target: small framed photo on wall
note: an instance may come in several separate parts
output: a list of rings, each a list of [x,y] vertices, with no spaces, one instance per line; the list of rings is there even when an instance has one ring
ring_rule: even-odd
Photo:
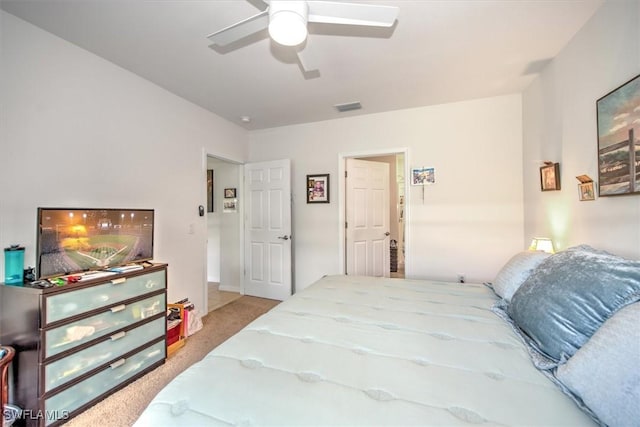
[[[579,182],[578,186],[579,200],[582,201],[588,201],[595,200],[595,192],[596,186],[594,181],[587,175],[580,175],[576,177]]]
[[[223,212],[226,213],[233,213],[237,212],[238,207],[237,202],[238,201],[234,199],[232,200],[224,200],[223,205]]]
[[[224,191],[224,198],[227,199],[232,198],[236,198],[236,188],[225,188]]]
[[[435,184],[435,167],[415,167],[411,169],[411,185],[428,185]]]
[[[590,182],[578,184],[579,192],[579,200],[582,201],[590,201],[595,200],[594,181]]]
[[[545,165],[540,168],[541,191],[547,191],[560,190],[560,180],[559,163],[545,162]]]
[[[320,174],[316,175],[307,175],[307,203],[330,203],[330,197],[329,174]]]

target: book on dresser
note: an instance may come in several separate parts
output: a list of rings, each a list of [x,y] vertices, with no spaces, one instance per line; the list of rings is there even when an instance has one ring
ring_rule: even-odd
[[[53,426],[61,424],[105,397],[163,364],[166,358],[167,264],[155,264],[146,268],[45,288],[22,286],[0,285],[0,342],[15,348],[14,370],[10,386],[12,398],[10,403],[22,409],[18,423],[29,426]]]

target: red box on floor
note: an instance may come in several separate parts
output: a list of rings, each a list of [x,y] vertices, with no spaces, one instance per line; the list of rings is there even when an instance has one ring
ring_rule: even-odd
[[[181,323],[179,323],[167,330],[167,346],[171,345],[176,342],[180,339],[180,329]]]

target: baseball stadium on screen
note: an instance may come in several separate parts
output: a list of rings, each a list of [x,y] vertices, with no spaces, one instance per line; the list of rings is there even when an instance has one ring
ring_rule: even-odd
[[[85,271],[105,269],[152,259],[153,251],[154,209],[84,209],[38,208],[37,260],[38,264],[37,274],[39,278],[44,278],[72,274]]]

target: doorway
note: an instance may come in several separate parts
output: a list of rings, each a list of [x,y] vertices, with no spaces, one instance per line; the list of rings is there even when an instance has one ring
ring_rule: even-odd
[[[212,178],[213,199],[211,212],[207,212],[207,238],[204,295],[208,312],[244,295],[283,300],[289,297],[293,290],[291,255],[292,251],[290,171],[290,159],[285,159],[267,162],[243,163],[221,158],[205,152],[204,161],[207,179]]]
[[[360,254],[352,248],[357,244],[364,248],[367,244],[362,241],[355,241],[354,229],[349,230],[348,216],[353,214],[353,203],[361,203],[366,197],[350,196],[349,191],[353,192],[353,182],[349,183],[346,173],[348,168],[353,166],[347,166],[347,159],[359,159],[366,168],[367,162],[382,163],[388,166],[388,194],[385,198],[385,210],[384,215],[388,217],[388,224],[382,232],[388,232],[388,236],[384,242],[384,257],[371,255],[368,262],[376,264],[368,275],[387,275],[393,278],[404,278],[407,270],[406,256],[408,247],[407,218],[408,193],[406,176],[408,168],[408,154],[406,149],[398,149],[363,153],[341,154],[339,160],[341,169],[339,174],[341,195],[339,200],[340,206],[340,251],[342,271],[347,274],[352,274],[351,270],[361,274],[362,269],[354,266],[354,257],[359,257],[355,264],[362,263],[362,253],[369,251],[363,249]],[[374,250],[378,242],[373,237],[369,246]],[[385,273],[380,273],[380,263],[384,263]],[[353,165],[353,161],[349,160],[349,164]]]
[[[242,262],[242,220],[242,215],[238,212],[225,211],[224,207],[225,197],[225,189],[240,189],[241,182],[242,164],[206,154],[206,166],[208,178],[213,181],[206,186],[211,185],[212,192],[206,196],[212,196],[211,203],[207,203],[207,229],[206,270],[205,301],[207,301],[207,312],[217,309],[239,298],[242,294],[242,279],[240,275]]]

